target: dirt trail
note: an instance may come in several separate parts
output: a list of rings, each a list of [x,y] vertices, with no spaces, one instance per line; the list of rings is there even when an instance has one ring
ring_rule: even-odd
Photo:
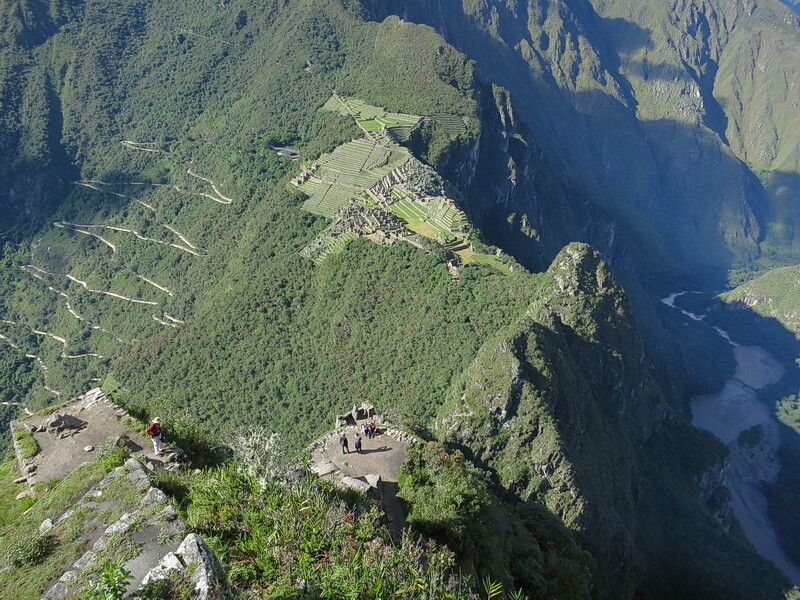
[[[62,344],[65,351],[68,346],[68,342],[67,339],[52,333],[35,329],[29,325],[9,320],[2,320],[0,322],[15,326],[24,328],[37,335],[45,336],[54,339]],[[66,352],[62,351],[59,356],[64,359],[74,359],[88,357],[105,358],[101,355],[96,353],[66,354]]]
[[[90,288],[86,282],[78,279],[69,274],[68,273],[65,277],[82,286],[89,292],[101,294],[113,297],[127,301],[131,303],[158,306],[158,302],[134,299],[114,293]]]
[[[55,222],[54,225],[56,227],[74,231],[76,232],[94,237],[98,239],[111,248],[113,252],[116,252],[116,246],[109,241],[99,235],[92,232],[80,229],[67,223]]]
[[[155,315],[151,315],[153,320],[157,322],[162,325],[171,327],[176,328],[177,328],[177,324],[169,322],[159,318]]]
[[[57,396],[61,396],[61,392],[49,387],[47,383],[47,368],[42,359],[37,355],[29,353],[25,353],[25,358],[30,358],[35,360],[43,372],[43,386],[45,390]],[[0,333],[0,339],[6,342],[10,346],[18,351],[23,352],[21,348],[14,343],[11,339]]]
[[[164,223],[158,211],[151,205],[137,198],[97,187],[99,185],[109,186],[118,185],[149,185],[157,187],[171,187],[164,184],[150,184],[143,182],[126,182],[118,184],[109,183],[96,180],[90,180],[86,181],[77,181],[73,183],[92,189],[136,202],[151,211],[154,215],[158,224],[172,233],[193,250],[198,248],[192,243],[176,229],[171,226]],[[171,186],[178,191],[182,191],[176,186]]]
[[[159,149],[140,147],[145,144],[154,144],[157,142],[135,142],[128,140],[124,140],[120,142],[124,146],[130,149],[154,153],[170,154],[166,151]]]
[[[100,236],[88,231],[83,231],[90,229],[103,229],[134,234],[138,239],[176,248],[195,256],[199,256],[198,252],[180,245],[148,237],[135,230],[116,226],[107,225],[85,224],[75,224],[63,222],[55,222],[54,226],[92,235],[99,238],[109,245],[116,251],[116,247],[112,244]]]
[[[14,406],[21,407],[23,411],[24,411],[26,415],[31,416],[35,414],[26,407],[23,403],[19,402],[10,402],[4,401],[0,403],[0,405],[9,406]]]
[[[61,290],[48,285],[47,289],[64,298],[67,311],[76,319],[85,323],[89,327],[94,330],[100,331],[112,337],[117,341],[121,343],[128,343],[113,333],[93,323],[76,312],[70,304],[71,297]],[[19,267],[22,271],[46,283],[47,285],[47,280],[41,274],[56,276],[56,274],[48,272],[31,265],[26,265]],[[38,272],[32,272],[31,269]]]
[[[214,191],[222,200],[215,200],[224,204],[231,204],[233,201],[233,199],[227,197],[221,193],[212,180],[197,174],[193,173],[189,167],[186,172],[190,175],[206,182],[211,186]]]
[[[161,291],[166,293],[170,296],[174,297],[174,293],[165,287],[158,284],[140,274],[136,273],[137,277],[142,280]]]

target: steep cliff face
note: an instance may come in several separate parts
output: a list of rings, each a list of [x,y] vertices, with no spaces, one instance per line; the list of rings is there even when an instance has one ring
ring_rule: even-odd
[[[526,141],[541,150],[529,156],[530,163],[558,171],[574,191],[572,209],[577,215],[578,231],[597,215],[581,209],[586,201],[606,208],[618,229],[630,229],[636,236],[616,244],[635,248],[643,239],[648,252],[655,252],[667,272],[690,260],[695,271],[724,282],[724,272],[756,259],[789,260],[796,255],[791,233],[798,216],[786,200],[797,193],[797,131],[791,125],[795,111],[797,27],[789,9],[775,1],[762,3],[705,1],[659,2],[498,1],[396,2],[373,13],[379,18],[392,11],[410,20],[429,24],[476,62],[478,77],[508,90],[516,112],[516,127],[527,126]],[[517,169],[517,185],[525,178],[527,207],[495,205],[484,214],[497,213],[492,222],[499,238],[509,234],[495,227],[502,219],[526,214],[528,223],[517,222],[518,231],[547,216],[539,207],[552,196],[547,182]],[[495,199],[476,194],[471,201],[494,203]],[[590,230],[578,239],[593,243]]]
[[[472,449],[474,457],[497,473],[500,485],[522,498],[536,497],[589,541],[603,577],[626,582],[626,596],[631,594],[638,562],[632,558],[634,548],[628,532],[632,530],[638,466],[628,458],[637,454],[634,445],[651,437],[665,409],[657,391],[648,384],[641,346],[626,301],[604,262],[587,245],[573,244],[561,251],[542,280],[543,296],[529,308],[527,315],[497,339],[487,343],[454,391],[454,401],[439,428],[447,439]]]
[[[583,244],[571,244],[559,253],[541,280],[538,296],[523,318],[487,342],[454,388],[449,403],[444,406],[437,426],[441,437],[462,447],[496,476],[496,483],[514,497],[541,501],[571,528],[594,557],[598,596],[607,598],[730,597],[778,597],[780,587],[759,590],[744,571],[723,585],[711,573],[721,565],[710,565],[694,545],[703,546],[709,554],[726,553],[727,567],[749,560],[747,545],[739,533],[727,534],[730,524],[730,494],[724,486],[724,449],[707,435],[695,430],[668,408],[660,387],[656,383],[626,298],[596,251]],[[777,575],[766,562],[757,561],[753,569]]]

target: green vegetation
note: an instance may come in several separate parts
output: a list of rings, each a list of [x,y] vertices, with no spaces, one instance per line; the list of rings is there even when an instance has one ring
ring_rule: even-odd
[[[123,600],[127,585],[131,577],[131,573],[122,566],[122,560],[118,561],[108,561],[104,563],[102,575],[98,581],[91,580],[88,582],[83,594],[84,600]]]
[[[512,506],[502,503],[489,492],[484,475],[468,462],[460,450],[448,451],[439,443],[431,442],[421,447],[409,447],[409,456],[398,477],[399,495],[409,506],[408,523],[418,532],[444,542],[455,551],[463,567],[492,577],[533,597],[574,599],[589,598],[592,588],[589,556],[579,549],[563,525],[536,502]],[[500,529],[504,531],[501,542],[497,537]]]
[[[773,269],[761,276],[745,283],[730,291],[719,296],[725,303],[736,303],[746,306],[759,315],[777,320],[800,339],[800,313],[797,308],[800,301],[800,266],[797,265]]]
[[[653,281],[687,257],[698,257],[717,283],[727,270],[758,254],[757,240],[766,235],[765,262],[791,256],[793,155],[784,153],[785,164],[734,155],[718,141],[728,134],[735,153],[752,117],[713,129],[711,93],[705,99],[709,115],[678,105],[680,119],[697,117],[697,123],[676,122],[665,96],[693,102],[697,73],[709,73],[708,65],[687,65],[685,54],[671,53],[654,65],[647,53],[664,49],[664,27],[645,25],[598,45],[607,33],[629,25],[618,0],[598,6],[586,25],[568,2],[544,19],[541,7],[472,2],[441,13],[440,31],[463,36],[456,45],[480,60],[483,77],[507,79],[516,103],[476,81],[471,61],[428,27],[394,17],[371,21],[380,3],[242,0],[231,2],[5,2],[0,10],[0,388],[5,400],[38,410],[93,387],[112,372],[118,395],[137,415],[164,417],[168,438],[215,465],[223,451],[215,441],[193,449],[191,415],[207,422],[218,439],[255,422],[285,434],[286,444],[297,448],[327,427],[332,414],[363,399],[425,430],[460,414],[464,402],[473,414],[440,433],[452,437],[508,496],[533,500],[491,525],[501,529],[515,518],[526,523],[515,538],[520,565],[497,561],[503,581],[517,581],[520,573],[569,574],[577,559],[562,569],[559,542],[550,551],[538,537],[539,555],[522,530],[548,529],[544,505],[575,531],[595,554],[598,590],[705,592],[705,581],[728,581],[724,594],[757,597],[778,587],[775,573],[751,556],[736,535],[722,536],[690,484],[719,460],[718,447],[674,423],[682,422],[649,374],[652,359],[635,334],[627,309],[607,268],[581,279],[581,302],[569,302],[563,255],[550,275],[532,275],[503,256],[493,257],[456,207],[470,207],[518,257],[542,268],[571,239],[598,240],[633,273],[653,270]],[[254,523],[253,536],[228,522],[218,537],[232,541],[237,585],[288,586],[281,573],[305,572],[321,558],[312,551],[333,552],[337,567],[308,573],[325,587],[309,594],[344,596],[383,568],[389,584],[447,586],[445,569],[407,574],[407,559],[421,559],[421,549],[382,541],[363,551],[346,536],[340,545],[313,537],[306,548],[288,549],[286,571],[260,544],[275,522]],[[384,247],[333,234],[325,218],[360,195],[364,208],[381,208],[377,200],[362,198],[364,188],[406,152],[372,138],[407,144],[417,157],[452,174],[464,197],[442,185],[404,190],[454,203],[405,202],[398,207],[411,224],[436,241]],[[19,568],[0,573],[0,586],[26,598],[75,550],[67,537],[23,580]],[[287,187],[299,164],[272,151],[273,146],[296,148],[306,162],[322,156],[319,181],[306,180],[313,212]],[[691,56],[723,56],[719,69],[729,74],[714,93],[738,99],[737,53],[703,49]],[[191,514],[214,493],[201,485],[163,477]],[[742,159],[768,171],[768,227],[747,207],[762,205]],[[69,478],[47,490],[14,527],[33,526],[49,499],[83,484]],[[780,20],[738,45],[784,43]],[[336,89],[364,129],[351,118],[321,109]],[[252,481],[237,471],[225,480],[249,499]],[[465,264],[455,280],[443,264],[459,251]],[[317,266],[298,253],[319,238]],[[509,228],[506,210],[520,215],[522,238]],[[254,512],[278,500],[253,495]],[[672,417],[663,429],[652,427],[653,415]],[[574,576],[576,597],[585,593],[585,578]],[[792,75],[767,68],[769,77],[792,81]],[[450,565],[447,551],[430,550],[440,563]],[[749,24],[773,13],[760,5]],[[686,457],[675,448],[695,448],[700,456]],[[731,32],[752,32],[742,18]],[[705,539],[712,539],[707,556],[697,550]],[[740,580],[765,581],[762,591]],[[774,112],[791,124],[792,110]]]
[[[30,431],[21,429],[18,429],[14,434],[14,440],[21,450],[21,456],[22,460],[31,458],[37,455],[40,449],[38,444]]]
[[[76,471],[36,499],[26,512],[11,520],[0,531],[0,548],[5,557],[21,548],[23,555],[35,558],[36,568],[25,566],[15,566],[0,573],[0,596],[27,598],[40,597],[46,582],[58,577],[62,574],[65,561],[74,560],[82,554],[85,542],[78,535],[90,524],[84,511],[76,511],[44,542],[38,528],[46,518],[54,519],[72,505],[92,483],[99,481],[106,471],[101,465],[92,462]]]
[[[9,453],[0,465],[0,528],[4,527],[29,508],[33,501],[28,496],[22,500],[17,500],[16,497],[19,493],[25,491],[26,487],[26,483],[18,484],[12,483],[18,476],[16,469],[16,461],[13,454]]]
[[[310,479],[284,488],[270,486],[263,488],[253,479],[231,466],[209,471],[193,479],[189,494],[187,522],[202,533],[228,567],[228,579],[234,588],[269,597],[314,599],[321,598],[385,599],[391,597],[465,600],[477,598],[466,581],[458,577],[452,553],[432,540],[423,545],[406,535],[395,541],[381,525],[377,511],[362,498],[349,505],[327,484]],[[296,583],[299,579],[305,583],[299,589]]]
[[[102,465],[107,472],[123,465],[125,460],[130,456],[130,448],[125,444],[120,444],[114,443],[114,440],[110,439],[97,447],[95,454],[95,460]]]
[[[444,539],[451,548],[461,551],[486,534],[486,523],[481,523],[481,518],[489,504],[490,498],[477,470],[469,465],[461,451],[448,453],[441,444],[431,442],[421,448],[412,446],[409,450],[409,456],[398,477],[399,496],[410,505],[407,521],[423,534],[439,539]],[[468,535],[468,531],[475,531],[479,535]]]

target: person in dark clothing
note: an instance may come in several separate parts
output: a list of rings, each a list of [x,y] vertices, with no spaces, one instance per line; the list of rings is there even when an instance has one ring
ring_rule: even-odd
[[[339,440],[340,445],[342,449],[342,453],[344,454],[348,454],[349,452],[348,442],[347,438],[345,434],[342,434],[342,435]]]
[[[362,445],[362,438],[360,434],[356,433],[355,438],[355,442],[354,446],[357,453],[361,453]]]

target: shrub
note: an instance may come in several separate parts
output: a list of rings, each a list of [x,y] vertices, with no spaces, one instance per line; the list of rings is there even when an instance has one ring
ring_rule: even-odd
[[[31,458],[37,455],[40,449],[40,448],[32,433],[26,430],[17,430],[14,435],[14,438],[21,450],[21,456],[22,460]]]
[[[56,542],[55,538],[47,533],[43,535],[36,532],[10,541],[6,547],[3,558],[6,565],[17,567],[32,566],[38,564],[54,549]]]
[[[99,581],[90,580],[83,592],[84,600],[123,600],[127,586],[128,581],[131,577],[131,572],[122,566],[122,560],[117,561],[108,561],[104,564],[102,573]]]
[[[103,466],[106,471],[110,471],[123,465],[125,461],[131,454],[129,447],[123,443],[118,443],[118,441],[112,438],[100,445],[97,449],[95,459]]]
[[[288,460],[285,441],[281,435],[270,431],[265,427],[258,425],[232,436],[229,446],[238,464],[243,469],[244,473],[258,481],[262,487],[285,483],[285,471]]]
[[[447,543],[454,550],[463,551],[469,540],[483,538],[485,531],[485,514],[490,502],[490,496],[478,470],[467,462],[463,454],[457,450],[449,454],[440,443],[430,442],[421,447],[415,446],[409,447],[407,459],[398,475],[399,496],[409,504],[408,522],[422,533]]]

